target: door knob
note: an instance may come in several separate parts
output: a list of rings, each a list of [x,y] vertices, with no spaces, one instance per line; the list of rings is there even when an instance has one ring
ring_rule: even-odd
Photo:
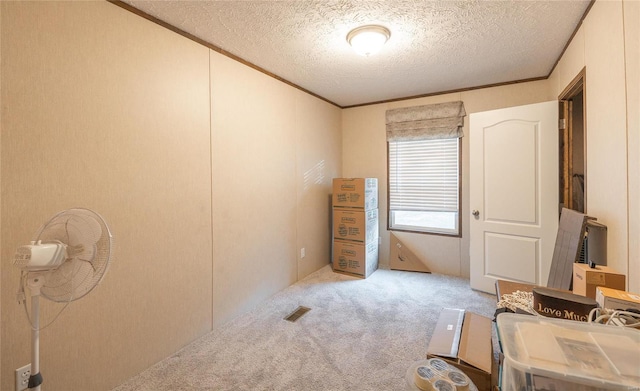
[[[480,212],[477,210],[473,210],[472,213],[473,216],[475,217],[479,217]]]

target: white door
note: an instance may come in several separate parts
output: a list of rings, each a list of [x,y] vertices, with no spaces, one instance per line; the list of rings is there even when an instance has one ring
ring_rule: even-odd
[[[546,286],[554,249],[559,217],[558,197],[558,101],[542,103],[470,114],[470,211],[470,284],[473,289],[494,293],[496,278],[529,283]]]

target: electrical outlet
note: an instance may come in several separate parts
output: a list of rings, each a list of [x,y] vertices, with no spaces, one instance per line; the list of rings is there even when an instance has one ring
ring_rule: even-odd
[[[15,391],[22,391],[28,388],[29,379],[31,375],[31,363],[24,366],[15,370]]]
[[[302,249],[301,247],[300,254],[300,258],[304,258],[306,254],[304,246]]]

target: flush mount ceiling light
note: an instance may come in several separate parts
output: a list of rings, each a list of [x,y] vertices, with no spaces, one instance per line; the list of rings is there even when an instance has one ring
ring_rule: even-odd
[[[368,56],[377,53],[390,37],[390,31],[385,27],[377,25],[368,25],[364,26],[358,27],[349,32],[346,39],[356,52],[361,55]]]

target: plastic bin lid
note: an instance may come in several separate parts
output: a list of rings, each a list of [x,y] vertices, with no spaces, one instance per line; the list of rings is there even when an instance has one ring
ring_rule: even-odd
[[[580,382],[594,385],[640,387],[640,331],[630,328],[527,315],[504,313],[497,317],[497,329],[504,356],[508,363],[526,372],[551,377],[567,377]]]

